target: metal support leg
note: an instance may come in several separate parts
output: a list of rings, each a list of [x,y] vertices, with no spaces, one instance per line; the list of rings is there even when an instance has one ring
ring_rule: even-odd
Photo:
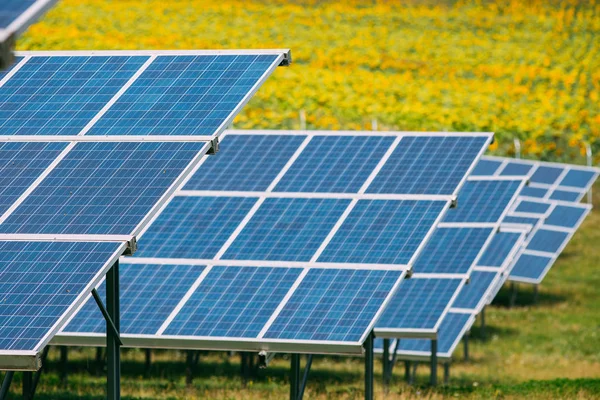
[[[151,349],[145,349],[145,374],[147,375],[150,373],[152,360],[152,354]]]
[[[410,375],[409,384],[410,385],[414,384],[416,380],[416,375],[418,366],[418,362],[413,362],[411,363],[412,367],[412,371]]]
[[[240,352],[240,364],[242,381],[243,387],[246,387],[248,380],[248,358],[249,354],[245,352]]]
[[[405,375],[405,381],[408,383],[410,380],[410,373],[411,365],[410,361],[406,361],[404,362],[405,366],[405,372],[404,377]]]
[[[290,392],[290,400],[297,400],[299,392],[300,378],[300,358],[299,354],[291,354],[291,359]]]
[[[514,307],[516,302],[517,294],[518,289],[516,283],[512,282],[511,285],[511,294],[509,304],[509,308],[510,308]]]
[[[374,339],[372,331],[368,336],[366,340],[364,345],[365,349],[365,400],[372,400],[374,396],[374,389],[373,385],[374,381],[373,376],[373,370],[374,358],[373,345]]]
[[[539,293],[539,289],[538,285],[534,285],[533,290],[533,303],[536,304],[538,303]]]
[[[25,371],[23,372],[22,383],[22,392],[23,400],[28,400],[32,398],[33,374],[31,371]]]
[[[96,374],[99,374],[98,375],[103,371],[105,359],[103,349],[102,347],[97,347],[96,350],[95,364],[96,366]]]
[[[485,314],[485,307],[483,307],[480,315],[481,319],[481,337],[484,338],[486,337],[486,333]]]
[[[68,348],[64,346],[60,346],[60,384],[63,388],[67,386],[68,382]]]
[[[108,314],[106,332],[107,330],[107,398],[110,400],[116,400],[120,399],[120,346],[121,344],[119,335],[120,327],[120,308],[119,267],[118,260],[106,274],[106,310]]]
[[[469,335],[467,334],[463,336],[464,352],[464,359],[465,361],[469,361]]]
[[[0,388],[0,400],[5,400],[8,398],[8,394],[11,383],[14,376],[14,371],[7,371],[5,374],[2,384]]]
[[[311,366],[312,365],[313,355],[308,355],[305,367],[305,369],[301,384],[299,390],[297,398],[297,400],[302,400],[305,390]]]
[[[437,384],[437,340],[431,340],[431,353],[430,378],[430,382],[431,386],[436,386]]]
[[[191,386],[193,381],[193,377],[194,355],[194,351],[190,350],[186,351],[186,386]]]
[[[448,385],[449,384],[450,370],[450,364],[451,363],[448,362],[444,363],[444,385]]]
[[[383,355],[382,359],[383,375],[383,381],[384,391],[387,393],[389,390],[390,372],[389,374],[390,362],[390,356],[389,351],[390,343],[390,339],[383,339]]]

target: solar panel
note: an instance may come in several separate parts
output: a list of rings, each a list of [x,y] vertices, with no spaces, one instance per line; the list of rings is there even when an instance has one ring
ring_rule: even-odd
[[[447,173],[434,167],[437,160],[423,156],[424,165],[409,164],[409,170],[431,166],[431,185],[444,186],[444,190],[426,189],[435,195],[409,193],[414,189],[380,182],[377,191],[368,191],[380,175],[399,170],[394,164],[405,162],[404,140],[416,152],[416,142],[422,143],[421,154],[435,154],[445,140],[443,134],[432,134],[432,140],[413,140],[429,136],[421,133],[368,132],[230,131],[224,135],[219,157],[205,159],[193,177],[182,184],[175,197],[140,237],[138,254],[121,259],[122,265],[183,265],[204,268],[203,272],[166,319],[154,324],[155,333],[149,336],[123,331],[124,345],[139,346],[152,342],[153,346],[181,348],[286,351],[310,348],[314,352],[342,354],[362,352],[362,343],[426,242],[457,194],[474,162],[489,141],[489,135],[453,134],[460,144],[445,150],[448,157],[461,161],[452,169],[452,179],[461,172],[464,176],[449,184]],[[55,343],[94,344],[101,338],[83,326],[71,327],[75,332],[63,332]],[[265,153],[257,150],[257,161],[249,164],[244,151],[259,144]],[[270,146],[274,141],[281,147]]]
[[[493,286],[494,281],[499,278],[499,272],[487,271],[480,271],[476,270],[471,273],[469,280],[469,284],[464,286],[461,290],[458,296],[453,303],[451,307],[466,309],[477,309],[480,302],[487,300],[484,296],[488,293],[488,289]]]

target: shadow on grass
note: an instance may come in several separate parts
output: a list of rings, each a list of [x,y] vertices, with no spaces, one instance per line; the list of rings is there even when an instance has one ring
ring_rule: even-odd
[[[486,325],[483,329],[479,323],[475,323],[471,328],[469,336],[469,340],[472,342],[477,342],[484,343],[489,341],[494,337],[499,337],[503,339],[517,334],[517,330],[512,328],[500,326],[494,326]]]
[[[516,286],[516,290],[517,290],[514,304],[511,305],[511,300],[513,296],[513,291],[510,286],[504,286],[499,292],[493,301],[491,305],[507,308],[514,308],[534,306],[536,305],[543,306],[553,306],[568,301],[565,295],[559,295],[540,290],[536,297],[534,290],[534,285],[521,284]]]

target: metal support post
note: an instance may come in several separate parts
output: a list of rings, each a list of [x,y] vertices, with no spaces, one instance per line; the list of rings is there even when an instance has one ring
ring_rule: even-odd
[[[374,336],[372,332],[371,332],[365,341],[364,348],[365,346],[365,400],[372,400],[374,396],[374,390],[373,385],[374,381],[373,376],[374,353],[373,348]]]
[[[431,361],[430,370],[430,385],[432,386],[436,386],[437,384],[437,339],[433,340],[431,340],[431,358],[430,363]]]
[[[405,366],[405,372],[404,377],[405,375],[405,381],[408,383],[410,380],[410,373],[411,365],[410,361],[406,361],[404,362]]]
[[[383,384],[386,394],[389,390],[389,386],[390,376],[389,372],[390,364],[390,356],[389,351],[390,343],[390,339],[386,338],[383,341],[383,355],[382,359],[383,375]]]
[[[536,283],[533,288],[533,303],[536,304],[538,303],[539,295],[539,287]]]
[[[481,319],[481,337],[484,338],[486,337],[486,332],[485,313],[485,307],[483,307],[480,315]]]
[[[22,381],[22,392],[23,400],[28,400],[32,398],[33,396],[32,392],[33,380],[33,373],[30,371],[25,371],[23,372]]]
[[[306,118],[306,114],[305,110],[301,109],[299,113],[300,126],[300,130],[301,130],[305,131],[307,128]]]
[[[118,260],[106,274],[106,310],[108,314],[106,331],[107,333],[107,398],[110,400],[116,400],[120,399],[120,345],[122,344],[119,336],[120,322],[120,308],[119,267]]]
[[[249,354],[245,352],[240,352],[240,364],[242,381],[243,387],[246,387],[248,380],[248,358]]]
[[[193,381],[193,375],[194,357],[194,353],[192,350],[188,350],[187,352],[186,350],[186,386],[191,386]]]
[[[587,166],[592,168],[593,164],[592,150],[589,143],[585,143],[586,150]],[[592,204],[593,200],[592,192],[592,188],[590,185],[590,188],[587,194],[587,202],[588,204]]]
[[[451,363],[448,362],[444,363],[444,385],[448,385],[449,384],[450,370],[450,364]]]
[[[517,295],[518,290],[517,286],[515,282],[512,282],[511,285],[511,295],[510,297],[509,308],[511,308],[515,306]]]
[[[514,141],[515,151],[515,158],[520,159],[521,157],[521,144],[519,139],[518,138],[514,138],[513,143]]]
[[[372,118],[371,123],[371,127],[373,131],[377,131],[378,129],[378,122],[376,118]]]
[[[412,371],[410,375],[409,384],[410,385],[414,384],[416,380],[416,376],[418,365],[418,361],[417,363],[416,361],[411,363],[412,365]]]
[[[104,357],[103,348],[101,347],[97,347],[96,350],[96,358],[95,356],[96,370],[97,374],[98,374],[103,370],[104,364]]]
[[[148,375],[150,373],[152,360],[152,354],[151,349],[145,349],[145,373]]]
[[[60,383],[63,388],[67,386],[68,382],[68,348],[64,346],[60,346]]]
[[[464,359],[465,361],[469,361],[469,334],[465,334],[463,338],[464,350]]]
[[[300,358],[299,354],[291,354],[291,359],[290,392],[290,400],[296,400],[298,396],[299,392],[300,378]]]
[[[0,388],[0,400],[3,400],[7,399],[10,386],[14,376],[14,371],[7,371],[5,374],[2,384]]]
[[[297,398],[297,400],[302,400],[305,390],[311,366],[312,365],[313,355],[308,355],[302,380],[299,390]]]

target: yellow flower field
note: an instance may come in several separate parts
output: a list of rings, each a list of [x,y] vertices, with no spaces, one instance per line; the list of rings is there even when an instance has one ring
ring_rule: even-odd
[[[299,110],[306,110],[308,129],[369,129],[373,118],[377,119],[380,129],[471,131],[493,131],[497,133],[495,147],[499,153],[511,153],[513,136],[523,140],[523,151],[537,157],[583,162],[583,142],[589,142],[600,155],[600,3],[593,0],[433,1],[346,1],[342,3],[298,0],[289,2],[226,0],[217,1],[147,0],[62,0],[41,22],[31,27],[18,44],[19,49],[52,49],[291,48],[294,60],[292,67],[278,70],[236,120],[237,128],[299,128]]]

